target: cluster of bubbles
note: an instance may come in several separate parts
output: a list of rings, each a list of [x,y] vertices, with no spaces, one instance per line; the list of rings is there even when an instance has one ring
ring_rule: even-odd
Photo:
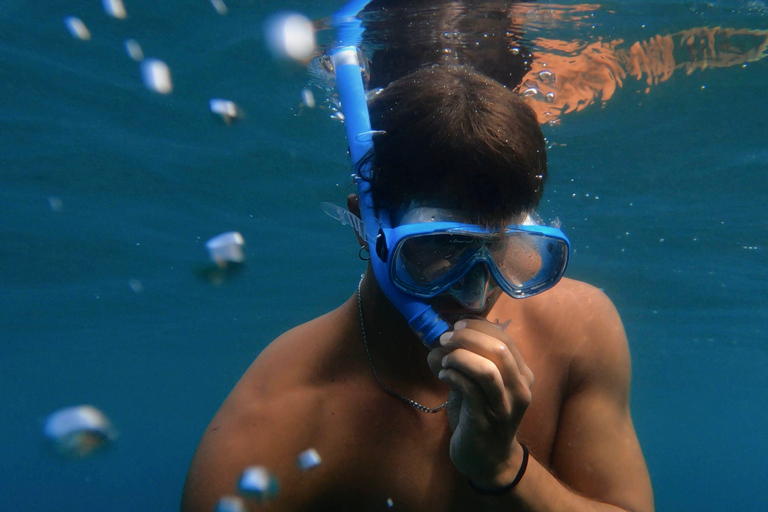
[[[262,504],[273,500],[279,495],[280,485],[277,478],[268,468],[255,464],[244,469],[239,478],[237,488],[240,495],[226,495],[221,497],[216,504],[215,512],[243,512],[247,509],[245,500],[251,500]],[[316,449],[310,448],[299,454],[296,461],[297,467],[302,471],[309,471],[321,465],[321,458]]]
[[[271,16],[265,24],[264,29],[268,49],[276,60],[290,60],[306,63],[316,51],[315,28],[312,22],[302,14],[287,12]],[[236,232],[227,232],[206,241],[209,256],[216,266],[203,269],[200,274],[214,283],[219,283],[238,269],[244,260],[243,246],[244,240],[241,234]],[[171,71],[168,65],[161,59],[146,57],[141,45],[137,40],[130,38],[124,41],[124,50],[130,58],[138,63],[142,82],[147,89],[161,95],[171,94],[174,90]],[[211,98],[208,103],[208,110],[228,125],[245,117],[243,109],[232,100],[221,98]],[[83,41],[89,41],[93,35],[81,18],[75,16],[67,16],[64,20],[65,27],[73,38]],[[103,11],[109,16],[116,19],[127,19],[128,13],[122,0],[102,0]],[[315,106],[314,96],[311,89],[307,88],[302,91],[302,103],[311,109]],[[218,14],[224,15],[229,12],[224,0],[210,0],[212,6]],[[60,200],[56,199],[56,204],[52,199],[51,208],[55,211],[60,211],[62,206]],[[137,292],[141,289],[141,285],[131,282],[131,289]]]
[[[290,60],[307,64],[316,50],[315,27],[311,20],[302,14],[293,12],[284,12],[270,17],[265,24],[264,29],[267,46],[274,58],[278,60]],[[159,94],[170,94],[173,90],[173,86],[170,68],[164,61],[154,58],[145,58],[141,45],[135,39],[127,39],[124,44],[127,54],[134,60],[140,63],[141,79],[146,88]],[[233,120],[243,118],[243,110],[230,100],[215,98],[209,101],[209,108],[212,114],[219,116],[228,126]],[[80,18],[68,15],[64,20],[66,28],[74,38],[84,41],[91,40],[91,32]],[[106,14],[117,19],[126,19],[128,15],[122,0],[101,0]],[[302,104],[309,108],[314,108],[315,104],[312,88],[306,88],[301,91]],[[228,14],[228,9],[223,0],[211,0],[212,7],[221,15]]]
[[[315,101],[312,90],[314,88],[322,91],[324,99],[324,107],[330,110],[331,118],[343,121],[344,118],[336,89],[335,69],[331,56],[327,53],[323,53],[308,63],[309,85],[302,90],[302,103],[309,108],[315,107]],[[370,77],[369,60],[366,54],[361,48],[357,48],[358,57],[363,82],[367,87]],[[382,89],[372,89],[365,94],[367,100],[380,93]]]
[[[125,50],[129,57],[139,63],[142,82],[147,89],[159,94],[166,95],[173,92],[173,82],[170,68],[164,61],[156,58],[146,58],[139,42],[134,39],[127,39],[124,43]],[[210,100],[209,107],[211,113],[219,117],[228,125],[234,120],[243,117],[243,110],[230,100],[215,98]],[[83,21],[77,16],[67,16],[64,20],[65,27],[73,37],[82,41],[89,41],[92,36],[90,31]],[[128,15],[123,0],[102,0],[102,6],[106,14],[117,19],[126,19]],[[211,0],[211,4],[218,14],[223,15],[227,14],[228,9],[223,0]]]
[[[109,446],[117,437],[117,431],[104,413],[90,405],[78,405],[55,411],[48,416],[43,429],[45,437],[57,453],[70,458],[82,458],[90,456]],[[307,60],[316,49],[313,23],[301,14],[288,13],[272,17],[266,24],[268,46],[275,58],[282,59]],[[243,249],[245,241],[240,232],[230,231],[214,236],[205,243],[210,259],[215,265],[215,270],[208,269],[204,272],[209,277],[221,278],[240,266],[246,260]],[[170,69],[164,61],[156,58],[146,58],[139,42],[134,39],[127,39],[124,43],[124,48],[129,57],[140,65],[141,79],[146,88],[156,93],[165,95],[174,92]],[[277,486],[266,471],[250,468],[244,474],[241,484],[242,493],[252,496],[268,497],[277,492]],[[209,110],[228,124],[244,116],[242,109],[232,101],[220,98],[214,98],[209,101]],[[90,41],[93,35],[81,18],[67,15],[64,19],[64,26],[73,38],[83,41]],[[125,19],[129,16],[122,0],[101,0],[104,13],[115,19]],[[320,458],[315,450],[308,450],[300,455],[299,464],[302,469],[309,469],[320,464]],[[245,510],[238,507],[238,498],[223,498],[216,510],[227,511]],[[211,4],[218,14],[225,15],[229,11],[223,0],[211,0]],[[60,198],[50,198],[51,210],[60,211],[62,207]],[[315,106],[310,92],[302,95],[306,106]],[[138,293],[143,287],[139,281],[133,280],[130,284],[131,289]]]
[[[334,116],[343,119],[337,97],[333,95],[335,81],[333,65],[329,55],[309,62],[316,50],[315,27],[309,19],[298,13],[283,13],[270,17],[265,26],[267,46],[275,59],[286,59],[308,64],[311,74],[326,93]],[[48,416],[43,429],[45,437],[57,453],[68,458],[82,458],[90,456],[111,445],[117,437],[117,430],[103,412],[90,405],[78,405],[57,410]],[[264,503],[272,500],[279,495],[280,485],[275,475],[267,467],[255,465],[244,469],[237,483],[238,495],[221,496],[216,506],[215,512],[242,512],[247,510],[246,499]],[[228,231],[215,236],[205,242],[208,255],[214,266],[204,271],[206,277],[216,281],[242,265],[245,260],[243,235],[236,231]],[[146,58],[139,42],[128,38],[123,45],[128,56],[140,65],[141,79],[146,88],[156,93],[166,95],[174,92],[170,68],[164,61],[156,58]],[[228,124],[244,116],[242,109],[232,101],[213,97],[209,102],[209,110]],[[85,23],[75,15],[64,18],[65,26],[72,37],[82,41],[89,41],[92,35]],[[310,448],[297,455],[296,464],[300,471],[310,471],[323,463],[317,450]],[[129,17],[122,0],[102,0],[103,11],[112,18],[123,19]],[[309,108],[315,107],[314,94],[309,86],[301,91],[302,104]],[[229,11],[223,0],[211,0],[212,7],[222,16]],[[140,281],[131,281],[131,289],[137,292],[141,289]],[[58,212],[62,205],[52,199],[51,208]],[[360,67],[365,79],[368,75],[367,63]],[[386,505],[390,508],[395,504],[389,498]],[[368,63],[366,58],[361,56],[361,62]]]
[[[110,446],[117,437],[117,431],[111,422],[103,412],[91,405],[77,405],[58,410],[48,415],[43,428],[44,436],[55,452],[67,458],[83,458],[88,457]],[[247,510],[245,499],[263,503],[269,502],[279,495],[280,485],[275,475],[266,466],[254,465],[245,468],[240,475],[237,486],[239,495],[226,495],[219,498],[215,512],[242,512]],[[296,465],[300,471],[305,472],[321,466],[322,462],[321,456],[315,448],[310,448],[297,455]],[[226,233],[211,240],[238,239],[237,233]],[[212,258],[216,257],[217,263],[233,255],[223,256],[212,249]],[[387,505],[392,508],[393,502],[389,498]],[[216,242],[216,247],[222,247]]]

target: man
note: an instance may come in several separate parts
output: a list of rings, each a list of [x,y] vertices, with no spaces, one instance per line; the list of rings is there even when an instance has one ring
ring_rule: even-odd
[[[220,497],[237,493],[238,479],[247,466],[267,467],[280,482],[281,492],[269,502],[246,501],[252,510],[361,510],[462,511],[493,510],[650,512],[654,509],[650,480],[629,413],[630,356],[622,325],[613,305],[598,289],[565,278],[546,291],[519,300],[538,291],[530,284],[549,261],[556,270],[565,266],[557,237],[529,220],[542,195],[546,171],[545,143],[534,112],[502,85],[465,67],[430,66],[393,82],[368,105],[374,130],[374,151],[364,160],[372,166],[371,189],[376,215],[387,215],[395,228],[420,232],[385,250],[402,265],[390,267],[389,277],[414,292],[445,280],[439,294],[424,300],[453,327],[428,351],[384,292],[369,265],[357,293],[337,309],[279,337],[262,352],[228,397],[206,431],[191,466],[182,501],[183,512],[211,511]],[[302,472],[296,465],[296,455],[313,447],[323,459],[320,466]],[[429,233],[430,222],[462,225],[461,236],[436,237]],[[356,194],[347,201],[352,214],[359,211]]]

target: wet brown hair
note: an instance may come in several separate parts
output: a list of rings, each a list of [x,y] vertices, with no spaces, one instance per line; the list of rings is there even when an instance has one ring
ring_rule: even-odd
[[[422,69],[393,82],[369,103],[372,128],[386,133],[374,136],[374,149],[360,161],[371,164],[371,191],[376,212],[383,208],[393,211],[413,201],[466,211],[473,216],[472,222],[488,225],[496,225],[534,209],[540,201],[547,173],[545,140],[534,112],[513,93],[497,82],[464,66],[437,65]]]

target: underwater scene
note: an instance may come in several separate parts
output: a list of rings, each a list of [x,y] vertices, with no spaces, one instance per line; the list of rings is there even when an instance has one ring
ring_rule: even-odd
[[[260,352],[285,331],[338,307],[353,295],[365,267],[353,230],[326,215],[355,191],[332,63],[326,53],[336,38],[330,18],[345,2],[250,0],[198,0],[183,3],[160,0],[6,0],[0,7],[1,142],[0,207],[4,242],[0,251],[0,389],[0,490],[0,510],[177,511],[187,471],[205,428],[234,385]],[[371,93],[426,62],[408,60],[414,48],[440,62],[459,49],[475,56],[478,68],[519,95],[534,111],[547,140],[549,175],[538,215],[560,226],[572,245],[566,276],[596,285],[613,301],[624,323],[632,356],[632,418],[648,465],[658,511],[767,510],[768,496],[763,491],[768,453],[768,253],[768,101],[768,5],[762,0],[581,3],[479,2],[468,11],[456,6],[450,31],[440,24],[447,2],[412,2],[420,8],[388,8],[386,0],[376,0],[358,16],[365,28],[363,73]],[[296,453],[306,471],[322,464],[322,452]]]

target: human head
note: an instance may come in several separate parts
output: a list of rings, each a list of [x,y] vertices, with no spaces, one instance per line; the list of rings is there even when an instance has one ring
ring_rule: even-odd
[[[545,142],[535,113],[510,90],[467,67],[437,65],[421,69],[390,84],[368,104],[372,129],[383,133],[373,136],[373,151],[362,160],[371,164],[371,189],[373,204],[377,213],[383,209],[393,212],[411,202],[460,210],[471,215],[470,222],[485,225],[501,225],[532,211],[540,201],[547,172]]]

